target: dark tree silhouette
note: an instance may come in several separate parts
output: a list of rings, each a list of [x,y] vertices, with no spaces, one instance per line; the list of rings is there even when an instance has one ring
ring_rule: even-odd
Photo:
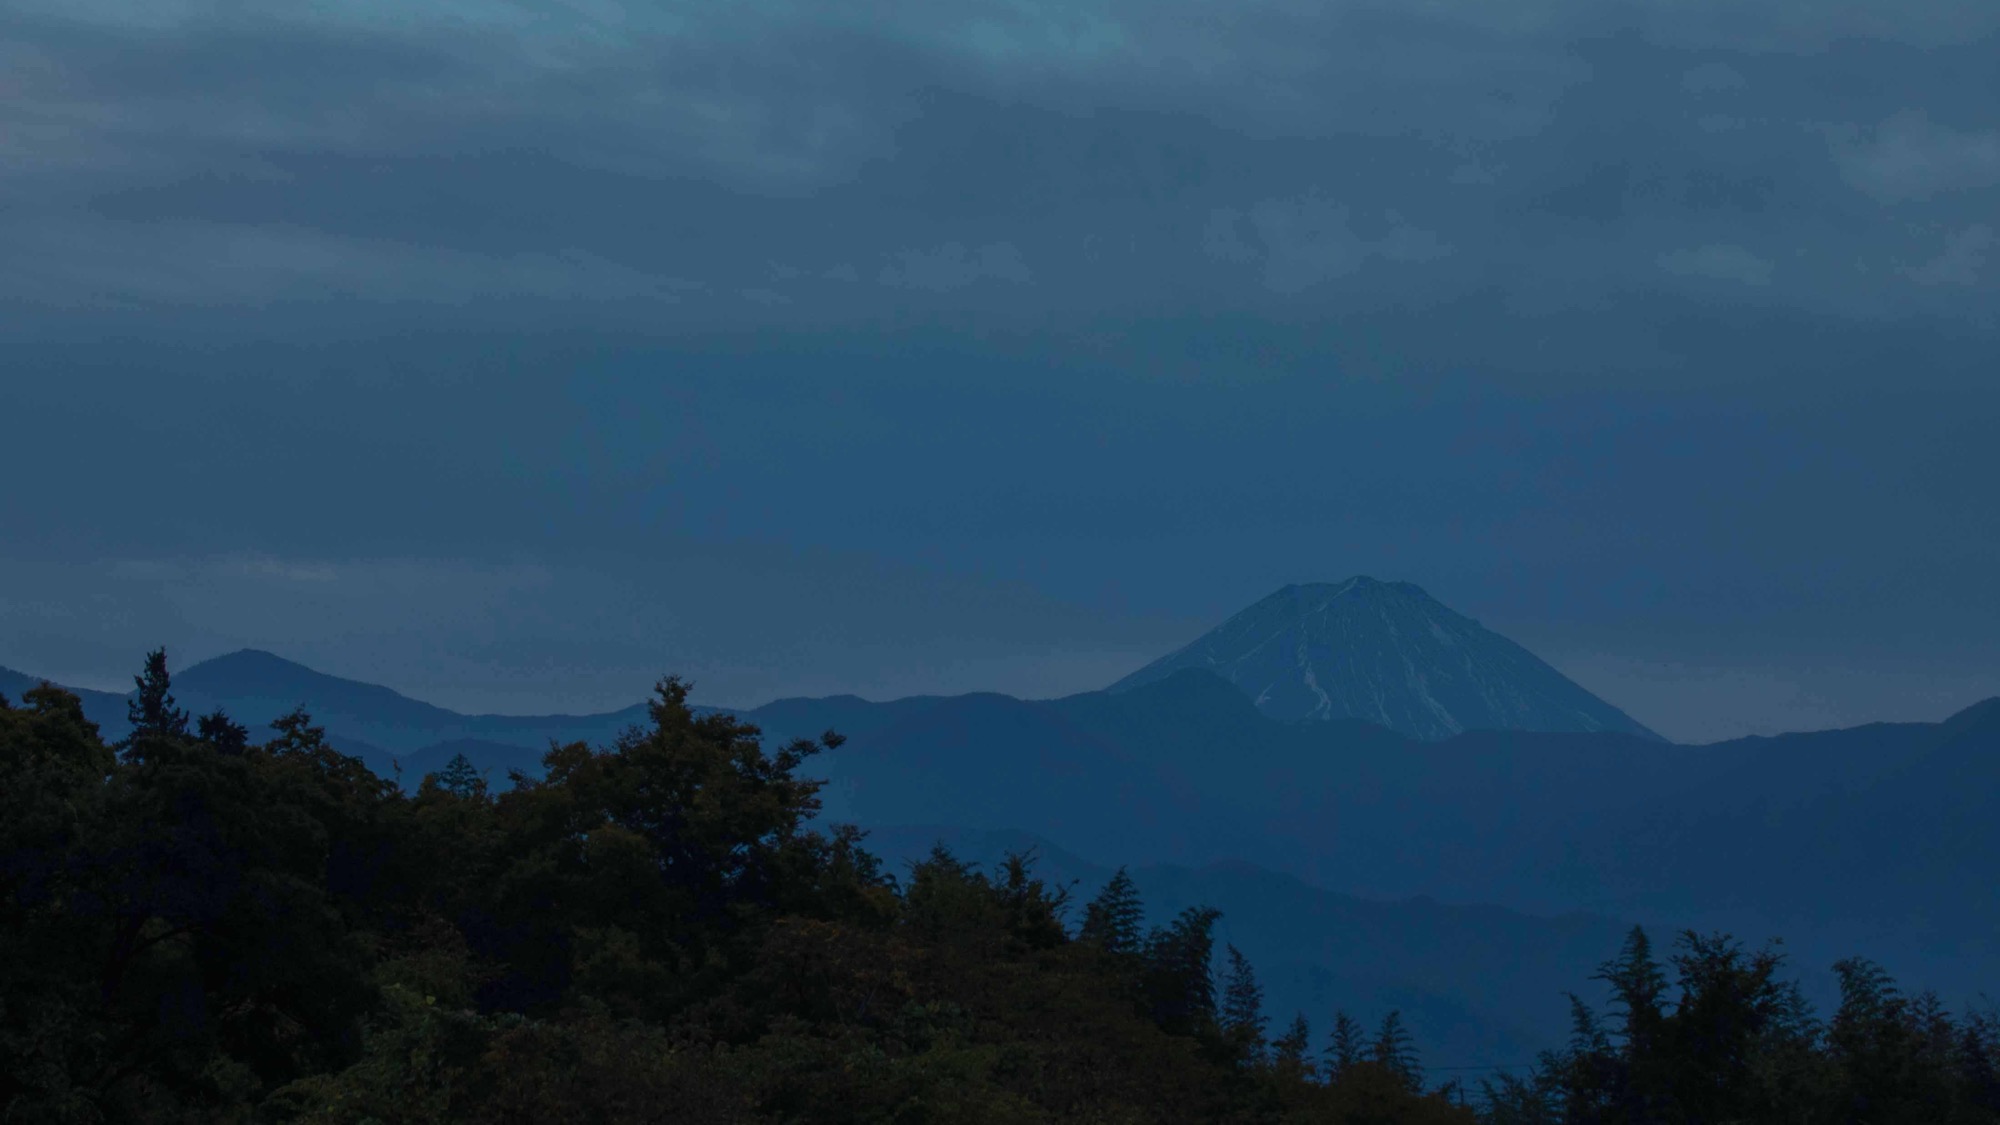
[[[1364,1033],[1360,1024],[1343,1010],[1335,1013],[1328,1046],[1323,1053],[1329,1075],[1336,1078],[1349,1072],[1366,1058],[1367,1049],[1364,1043]]]
[[[220,709],[200,718],[197,723],[197,737],[225,755],[241,755],[249,748],[248,730],[234,721]]]
[[[484,798],[487,788],[484,778],[461,751],[455,754],[437,774],[431,775],[439,789],[461,799]]]
[[[1369,1059],[1412,1092],[1422,1089],[1422,1073],[1414,1043],[1399,1011],[1392,1010],[1384,1019],[1369,1050]]]
[[[1177,1034],[1199,1034],[1213,1031],[1216,1024],[1216,1000],[1211,968],[1213,948],[1213,927],[1221,912],[1209,907],[1188,907],[1169,925],[1153,929],[1146,943],[1145,990],[1154,1019],[1161,1028]]]
[[[1222,1030],[1243,1058],[1253,1061],[1262,1058],[1267,1022],[1263,1009],[1263,993],[1250,962],[1232,943],[1226,946],[1227,965],[1220,1021]]]
[[[1272,1058],[1274,1065],[1281,1073],[1305,1079],[1311,1077],[1311,1065],[1308,1055],[1310,1048],[1310,1026],[1304,1014],[1298,1012],[1287,1027],[1286,1031],[1272,1042]]]
[[[1120,867],[1102,889],[1086,906],[1080,937],[1111,953],[1139,953],[1142,938],[1143,906],[1137,887],[1124,867]]]
[[[134,698],[128,701],[128,720],[133,728],[129,740],[135,743],[144,738],[187,737],[189,719],[186,712],[176,707],[171,691],[171,684],[164,647],[148,652],[142,673],[134,677],[136,692]]]

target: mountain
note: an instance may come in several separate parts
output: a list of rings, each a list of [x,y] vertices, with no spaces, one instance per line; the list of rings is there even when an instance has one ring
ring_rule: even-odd
[[[387,687],[329,675],[262,650],[244,649],[197,663],[173,675],[173,689],[181,699],[234,703],[239,720],[265,720],[302,705],[321,721],[331,716],[367,716],[367,725],[407,729],[442,729],[464,723],[465,717],[445,709],[408,698]]]
[[[1109,687],[1111,692],[1125,691],[1191,667],[1212,671],[1245,692],[1265,714],[1280,720],[1363,719],[1418,739],[1436,740],[1476,729],[1627,733],[1657,740],[1658,736],[1510,640],[1449,609],[1414,584],[1381,582],[1363,575],[1338,583],[1287,586],[1244,610],[1189,645],[1150,664]]]
[[[1187,862],[1262,852],[1267,835],[1260,826],[1232,815],[1192,781],[1149,762],[1146,745],[1089,730],[1052,705],[989,693],[928,701],[924,706],[870,705],[891,717],[873,724],[857,714],[850,726],[807,720],[806,730],[782,729],[761,708],[745,714],[779,739],[822,729],[859,730],[840,750],[809,760],[801,772],[828,779],[823,818],[872,826],[901,823],[945,823],[978,830],[1023,830],[1057,841],[1103,862],[1128,854]]]
[[[523,765],[534,773],[551,742],[611,743],[623,730],[650,722],[645,702],[611,712],[579,715],[467,715],[417,700],[380,685],[330,675],[266,651],[245,648],[174,671],[172,685],[177,705],[196,717],[220,709],[249,728],[254,741],[268,738],[271,721],[299,707],[328,732],[329,742],[341,751],[361,757],[375,771],[389,777],[399,769],[411,783],[461,749],[491,768],[497,784],[504,785],[506,769]],[[70,687],[107,740],[119,740],[128,734],[127,695]],[[16,702],[42,678],[0,667],[0,693]],[[461,743],[441,752],[435,748]]]
[[[330,743],[360,757],[385,777],[400,769],[411,782],[457,752],[430,753],[438,745],[464,742],[495,767],[495,779],[504,778],[506,768],[526,762],[538,768],[540,755],[554,742],[610,743],[624,729],[649,722],[645,703],[606,713],[578,715],[466,715],[405,696],[385,686],[330,675],[263,650],[245,649],[204,661],[173,673],[173,688],[178,704],[194,715],[221,709],[262,737],[273,719],[302,706],[328,733]],[[106,696],[117,701],[116,716],[92,714],[110,739],[124,736],[123,698]]]
[[[782,719],[759,708],[744,715],[778,737],[849,724],[867,732],[806,765],[806,774],[827,778],[826,817],[880,830],[911,823],[1033,833],[1099,866],[1165,864],[1191,868],[1236,859],[1338,894],[1384,900],[1419,894],[1550,917],[1580,910],[1647,923],[1663,941],[1683,928],[1734,933],[1752,944],[1783,936],[1798,968],[1830,988],[1826,967],[1841,956],[1871,956],[1911,984],[1966,995],[2000,973],[2000,900],[1990,895],[1986,860],[2000,845],[2000,703],[1981,704],[1941,723],[1895,723],[1688,747],[1610,732],[1472,731],[1439,741],[1414,740],[1367,721],[1279,722],[1214,674],[1190,668],[1138,688],[1033,702],[974,696],[891,703],[786,701]]]
[[[67,690],[78,696],[87,719],[99,725],[107,739],[123,737],[127,722],[126,697],[112,692],[66,687]],[[27,692],[41,685],[46,678],[29,675],[0,665],[0,693],[16,706],[21,704]]]
[[[1816,1001],[1831,995],[1830,962],[1853,954],[1881,961],[1908,987],[1965,997],[2000,975],[2000,900],[1990,894],[1990,859],[2000,845],[2000,700],[1990,700],[1937,723],[1896,723],[1678,747],[1636,732],[1476,730],[1426,741],[1359,718],[1284,722],[1213,671],[1186,667],[1122,690],[1031,702],[991,693],[872,702],[851,696],[782,700],[739,714],[776,742],[833,729],[850,737],[838,750],[809,759],[802,773],[827,780],[821,822],[851,822],[873,831],[891,854],[914,845],[910,824],[972,842],[1026,834],[1050,843],[1086,882],[1119,863],[1149,872],[1151,905],[1210,898],[1231,913],[1227,938],[1255,954],[1273,996],[1295,997],[1320,1019],[1332,1003],[1400,1006],[1434,1024],[1424,1043],[1483,1061],[1548,1036],[1491,1022],[1505,1010],[1452,967],[1478,952],[1467,928],[1516,927],[1508,959],[1543,943],[1576,964],[1565,980],[1574,987],[1609,950],[1597,924],[1567,938],[1538,926],[1575,912],[1644,922],[1664,941],[1683,927],[1731,932],[1753,944],[1781,935]],[[501,789],[509,767],[535,776],[550,739],[608,744],[623,727],[647,721],[644,706],[590,716],[467,716],[256,652],[191,667],[174,679],[181,705],[198,714],[219,705],[254,729],[303,704],[339,746],[409,785],[462,752]],[[124,697],[98,691],[85,707],[113,738],[123,733]],[[1428,923],[1352,903],[1409,902],[1413,894],[1436,898]],[[0,689],[16,700],[36,679],[9,672]]]
[[[1596,1004],[1601,988],[1586,980],[1591,968],[1615,952],[1630,924],[1584,912],[1544,918],[1489,906],[1451,905],[1424,898],[1368,899],[1332,892],[1240,860],[1193,865],[1135,864],[1128,868],[1144,902],[1147,924],[1162,924],[1188,906],[1209,905],[1221,910],[1217,938],[1240,948],[1254,963],[1274,1025],[1281,1026],[1298,1011],[1324,1036],[1336,1010],[1345,1010],[1372,1030],[1391,1009],[1401,1011],[1419,1042],[1424,1064],[1444,1071],[1509,1069],[1572,1031],[1564,992],[1578,990]],[[991,872],[1011,852],[1031,855],[1034,872],[1053,886],[1070,888],[1073,919],[1114,873],[1032,833],[913,824],[872,829],[866,843],[899,876],[937,844]]]

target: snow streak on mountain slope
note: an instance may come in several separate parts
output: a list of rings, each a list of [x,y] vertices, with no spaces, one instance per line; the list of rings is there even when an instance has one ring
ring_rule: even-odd
[[[1357,577],[1338,583],[1289,586],[1249,607],[1190,645],[1151,664],[1111,686],[1114,692],[1153,682],[1187,667],[1215,672],[1245,692],[1266,715],[1283,720],[1364,719],[1416,738],[1436,740],[1474,729],[1541,731],[1607,731],[1658,737],[1623,712],[1588,692],[1522,647],[1442,605],[1415,585]]]

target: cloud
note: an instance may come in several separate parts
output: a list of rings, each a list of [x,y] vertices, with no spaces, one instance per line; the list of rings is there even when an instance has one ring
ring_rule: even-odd
[[[2000,186],[2000,130],[1968,132],[1933,123],[1923,110],[1906,110],[1885,120],[1864,140],[1852,126],[1828,131],[1842,174],[1851,186],[1885,203],[1930,199],[1937,194]]]
[[[1018,283],[1027,283],[1033,277],[1017,249],[1009,242],[990,243],[970,252],[961,242],[953,241],[933,248],[904,250],[892,255],[894,261],[878,272],[878,281],[886,286],[944,292],[960,289],[988,278]]]
[[[1745,78],[1737,69],[1721,62],[1710,62],[1690,69],[1681,76],[1681,88],[1689,93],[1704,94],[1740,89],[1747,85]]]
[[[843,8],[784,0],[750,6],[616,0],[456,0],[257,7],[206,0],[0,0],[0,252],[34,263],[0,283],[1,300],[27,307],[229,306],[344,299],[432,308],[502,297],[565,303],[550,318],[576,317],[583,302],[673,303],[701,283],[724,297],[700,313],[771,325],[875,314],[910,291],[962,292],[996,312],[1088,314],[1119,303],[1206,299],[1241,279],[1214,262],[1253,267],[1266,294],[1292,295],[1390,263],[1460,260],[1409,284],[1448,287],[1476,274],[1543,294],[1598,291],[1652,274],[1652,249],[1760,240],[1732,222],[1747,211],[1791,241],[1879,259],[1890,249],[1865,225],[1827,214],[1843,175],[1885,198],[1910,196],[1909,174],[1886,169],[1924,144],[1932,181],[1978,185],[1990,134],[1890,125],[1847,138],[1837,169],[1802,115],[1878,121],[1892,107],[1848,78],[1880,73],[1897,98],[1946,107],[1950,85],[1917,89],[1914,54],[1882,43],[1953,43],[2000,22],[2000,6],[1858,0],[1810,6],[1694,0],[1529,0],[1522,3],[1253,0],[1219,9],[1207,0],[967,7],[883,0]],[[1783,300],[1879,305],[1860,275],[1788,271],[1767,286]],[[799,279],[860,280],[883,282],[791,306],[769,298]],[[1967,69],[1963,46],[1921,61],[1926,70]],[[649,328],[696,324],[643,308]],[[1904,302],[1932,299],[1895,280]],[[1579,218],[1596,229],[1549,236]]]
[[[1921,285],[1969,287],[1977,285],[1986,261],[1986,254],[2000,239],[1992,226],[1979,222],[1953,234],[1943,251],[1934,258],[1917,267],[1900,269],[1901,273]]]
[[[1390,226],[1380,238],[1366,239],[1351,229],[1351,208],[1311,192],[1297,197],[1264,199],[1250,206],[1246,212],[1224,207],[1212,211],[1202,233],[1202,247],[1211,258],[1234,263],[1262,262],[1264,286],[1279,294],[1294,294],[1321,283],[1358,272],[1373,257],[1399,262],[1423,262],[1445,257],[1453,251],[1433,233],[1406,225],[1391,213]],[[1263,248],[1255,248],[1243,239],[1238,224],[1245,218]]]
[[[1659,255],[1655,260],[1660,269],[1673,275],[1735,282],[1747,285],[1762,287],[1771,284],[1775,264],[1739,246],[1726,244],[1708,244],[1696,248],[1676,250]]]
[[[1260,260],[1264,254],[1243,240],[1238,225],[1243,213],[1233,208],[1218,208],[1211,212],[1202,232],[1202,246],[1209,257],[1226,262],[1247,263]]]
[[[32,304],[81,305],[250,306],[341,298],[383,303],[458,304],[484,299],[522,297],[556,301],[639,301],[675,303],[702,283],[630,268],[586,252],[485,254],[381,240],[349,238],[297,227],[201,222],[127,223],[101,222],[0,229],[0,252],[17,265],[0,277],[0,298]]]
[[[893,154],[895,129],[916,114],[915,93],[939,85],[1070,110],[1106,105],[1189,112],[1265,135],[1397,134],[1417,128],[1438,136],[1524,137],[1543,126],[1552,102],[1591,76],[1566,45],[1610,27],[1644,28],[1655,41],[1686,47],[1810,51],[1855,35],[1929,45],[1965,42],[2000,26],[2000,11],[1985,0],[1851,0],[1807,6],[1734,0],[1628,0],[1610,13],[1597,0],[1443,0],[1414,7],[1380,0],[1245,0],[1220,9],[1209,0],[1104,0],[1083,4],[946,5],[927,0],[873,0],[833,6],[790,0],[744,5],[628,0],[414,0],[399,4],[241,5],[218,0],[0,0],[9,41],[0,52],[0,128],[12,178],[206,166],[264,148],[376,155],[530,148],[583,164],[652,176],[701,174],[750,190],[800,195],[849,178],[864,162]],[[1712,85],[1727,68],[1713,64],[1693,71]]]

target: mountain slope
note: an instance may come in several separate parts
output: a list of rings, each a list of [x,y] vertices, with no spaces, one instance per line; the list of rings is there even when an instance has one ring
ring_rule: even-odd
[[[255,729],[295,707],[303,707],[340,744],[343,740],[376,748],[383,761],[368,757],[371,768],[383,769],[389,755],[413,755],[438,743],[468,740],[531,751],[536,760],[552,741],[609,743],[622,729],[647,722],[647,706],[642,703],[613,712],[587,715],[466,715],[410,698],[386,687],[326,674],[267,652],[242,650],[193,665],[175,674],[172,687],[182,705],[198,713],[219,708]]]
[[[1363,719],[1418,739],[1436,740],[1475,729],[1627,733],[1657,739],[1657,735],[1558,672],[1524,648],[1442,605],[1417,586],[1358,577],[1339,583],[1288,586],[1249,607],[1196,641],[1111,685],[1110,692],[1124,691],[1193,667],[1214,672],[1243,690],[1265,714],[1280,720]]]
[[[829,780],[824,818],[873,825],[893,823],[945,823],[984,830],[1019,829],[1051,838],[1092,857],[1146,856],[1187,860],[1257,851],[1265,835],[1260,827],[1228,815],[1201,790],[1157,769],[1123,743],[1106,740],[1070,722],[1053,706],[998,695],[977,694],[946,699],[902,714],[829,754],[809,760],[800,772]],[[894,715],[895,704],[871,705]],[[747,716],[761,723],[760,710]]]
[[[1252,960],[1265,991],[1265,1010],[1277,1027],[1303,1012],[1322,1038],[1336,1009],[1345,1010],[1371,1029],[1393,1008],[1403,1012],[1426,1065],[1437,1068],[1490,1067],[1497,1061],[1530,1060],[1541,1046],[1562,1040],[1571,1031],[1564,992],[1579,989],[1595,1003],[1599,989],[1586,980],[1591,968],[1612,954],[1630,926],[1600,915],[1533,916],[1490,906],[1451,905],[1424,899],[1371,900],[1331,892],[1259,866],[1230,861],[1190,865],[1152,864],[1131,866],[1150,924],[1164,923],[1185,907],[1208,904],[1222,910],[1217,937],[1240,948]],[[866,845],[900,874],[940,843],[960,858],[993,870],[1011,851],[1032,854],[1035,872],[1053,885],[1071,887],[1073,918],[1113,872],[1031,833],[928,825],[895,825],[871,829]]]
[[[127,728],[126,697],[116,693],[71,687],[65,689],[78,696],[87,719],[98,725],[107,739],[123,737]],[[21,705],[27,692],[44,683],[44,677],[32,676],[0,665],[0,693],[16,706]]]

